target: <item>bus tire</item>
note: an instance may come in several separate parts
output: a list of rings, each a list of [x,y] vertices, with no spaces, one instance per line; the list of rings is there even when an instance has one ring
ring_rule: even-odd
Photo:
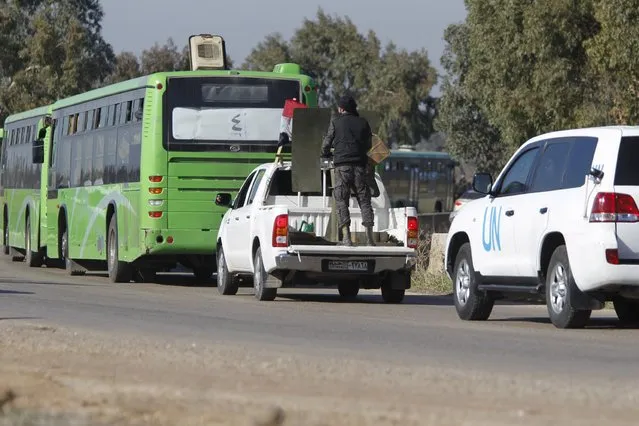
[[[31,245],[31,227],[30,218],[31,217],[27,216],[25,228],[25,256],[24,260],[29,267],[42,267],[42,259],[40,255],[39,251],[33,251]]]
[[[64,230],[60,238],[60,253],[64,267],[68,274],[73,276],[80,275],[84,275],[85,271],[78,266],[74,261],[69,258],[69,249],[68,228],[65,226]]]
[[[10,251],[9,242],[9,229],[8,224],[7,213],[6,209],[5,209],[3,221],[3,251],[5,255],[9,255]]]
[[[114,213],[109,222],[109,229],[107,241],[107,264],[109,280],[114,283],[127,283],[131,281],[132,277],[132,273],[131,268],[128,262],[119,261],[119,248],[116,213]]]

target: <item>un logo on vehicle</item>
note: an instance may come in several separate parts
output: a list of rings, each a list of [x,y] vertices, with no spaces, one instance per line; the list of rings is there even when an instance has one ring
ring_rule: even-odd
[[[483,247],[486,252],[495,251],[501,251],[500,234],[500,224],[502,207],[497,208],[495,207],[487,207],[484,213],[482,227],[482,239]]]

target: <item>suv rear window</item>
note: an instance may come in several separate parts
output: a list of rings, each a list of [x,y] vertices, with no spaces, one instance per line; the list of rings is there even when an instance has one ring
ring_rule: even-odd
[[[639,186],[639,136],[633,136],[631,137],[622,137],[618,154],[617,164],[615,174],[614,185],[619,186]]]

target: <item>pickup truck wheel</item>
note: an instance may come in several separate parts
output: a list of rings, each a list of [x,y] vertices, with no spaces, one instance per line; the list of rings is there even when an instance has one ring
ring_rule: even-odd
[[[232,277],[229,273],[225,258],[225,255],[222,247],[219,247],[217,255],[217,267],[218,271],[217,276],[217,284],[218,292],[223,295],[233,295],[237,294],[239,288],[239,284],[237,280]]]
[[[258,248],[255,255],[254,264],[254,273],[253,277],[255,294],[256,299],[263,301],[271,301],[275,299],[277,295],[277,288],[265,288],[264,286],[267,278],[267,274],[264,268],[263,263],[261,252],[261,248]]]
[[[345,299],[352,299],[356,298],[359,292],[359,284],[356,282],[340,282],[338,285],[338,290],[341,297]]]
[[[546,300],[547,308],[551,322],[555,327],[563,329],[570,328],[583,328],[589,320],[592,310],[576,310],[572,307],[571,300],[571,289],[576,287],[571,271],[567,253],[565,245],[561,245],[555,249],[549,264],[546,276]]]
[[[616,297],[613,301],[613,306],[618,318],[621,322],[630,323],[639,323],[639,302],[634,300],[630,300],[622,297]]]
[[[458,251],[455,262],[453,281],[454,287],[454,303],[459,318],[468,321],[482,321],[488,319],[492,311],[494,304],[494,300],[487,294],[478,290],[472,258],[471,248],[469,243],[464,243]]]
[[[405,294],[405,289],[393,289],[390,283],[383,283],[381,289],[382,297],[385,303],[394,304],[398,304],[402,302],[404,298]]]

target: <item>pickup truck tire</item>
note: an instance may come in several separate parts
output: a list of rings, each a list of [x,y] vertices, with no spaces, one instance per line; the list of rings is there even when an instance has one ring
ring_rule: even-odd
[[[350,282],[342,282],[338,283],[338,291],[341,297],[345,299],[352,299],[356,298],[360,290],[359,283],[355,282]]]
[[[221,245],[217,251],[217,288],[219,293],[223,295],[233,295],[237,294],[239,287],[239,282],[229,273],[225,258],[225,254]]]
[[[254,284],[255,298],[260,301],[273,301],[277,295],[277,288],[265,288],[265,283],[267,279],[267,274],[264,268],[262,259],[261,248],[258,247],[254,257],[254,269],[253,280]]]
[[[613,306],[618,318],[621,322],[630,323],[634,324],[639,323],[639,302],[621,297],[616,297],[613,301]]]
[[[398,304],[402,302],[404,298],[405,294],[405,289],[393,289],[390,283],[383,283],[381,287],[381,291],[382,297],[384,302],[390,304]]]
[[[572,296],[571,289],[576,287],[571,271],[565,244],[554,249],[546,274],[546,287],[545,291],[547,308],[550,319],[554,326],[561,329],[574,328],[584,328],[591,315],[592,310],[577,310],[573,308],[571,301]]]
[[[483,321],[489,318],[494,306],[494,299],[484,292],[479,290],[476,281],[471,249],[470,243],[464,243],[456,254],[453,278],[454,296],[454,304],[459,318],[468,321]]]

